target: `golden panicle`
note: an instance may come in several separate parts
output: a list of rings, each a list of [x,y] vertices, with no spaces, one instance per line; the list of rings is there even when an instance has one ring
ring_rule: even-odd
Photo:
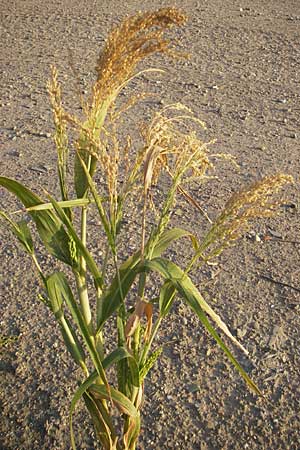
[[[213,256],[220,253],[223,249],[240,236],[248,227],[251,220],[257,218],[269,217],[275,214],[280,201],[276,200],[276,196],[283,186],[293,182],[293,177],[283,174],[274,174],[263,178],[263,179],[251,185],[247,188],[237,193],[233,194],[226,204],[223,211],[216,220],[205,238],[199,252],[203,252],[212,245],[215,247],[212,253]]]
[[[55,128],[64,130],[66,126],[66,121],[64,115],[64,111],[62,106],[61,91],[60,86],[58,82],[58,74],[57,70],[55,66],[51,66],[51,78],[47,84],[48,91],[53,112]]]
[[[167,53],[170,51],[170,44],[168,40],[164,38],[164,31],[175,25],[179,26],[185,23],[186,17],[182,12],[175,8],[163,8],[153,12],[140,13],[126,19],[110,33],[105,46],[99,57],[96,68],[97,74],[97,80],[94,93],[94,103],[98,104],[110,97],[125,83],[132,74],[139,61],[148,56],[154,53],[160,52]]]
[[[67,179],[68,153],[69,155],[67,127],[67,121],[66,114],[62,106],[61,91],[58,81],[58,73],[56,67],[52,66],[51,69],[51,77],[47,86],[51,104],[52,106],[55,129],[54,142],[55,140],[57,155],[57,163],[60,182],[61,193],[64,200],[67,200],[68,196]]]
[[[160,173],[163,169],[173,178],[180,174],[185,174],[189,171],[191,175],[195,176],[199,178],[203,177],[210,164],[207,154],[207,145],[202,143],[198,138],[195,131],[190,128],[191,123],[200,124],[203,128],[204,124],[201,121],[193,116],[188,108],[181,104],[176,104],[165,107],[161,112],[156,113],[149,127],[141,131],[146,144],[145,149],[144,182],[145,190],[148,190],[151,184],[156,184]],[[170,111],[190,113],[171,116],[167,115]],[[180,131],[174,124],[179,123],[183,128],[187,128],[187,131]]]

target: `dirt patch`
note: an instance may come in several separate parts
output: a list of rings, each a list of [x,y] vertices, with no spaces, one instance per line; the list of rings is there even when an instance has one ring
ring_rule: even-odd
[[[300,273],[299,265],[300,231],[299,208],[299,184],[287,191],[288,200],[279,217],[258,225],[221,259],[218,265],[201,274],[205,287],[204,294],[250,352],[250,360],[238,355],[244,366],[266,395],[267,402],[252,395],[213,342],[205,333],[183,304],[178,303],[161,334],[162,342],[174,340],[174,344],[166,347],[163,355],[147,384],[144,423],[139,449],[175,449],[220,450],[233,449],[298,450],[300,445],[299,400],[300,396],[299,303]],[[214,181],[202,192],[192,192],[213,217],[234,189],[263,175],[278,172],[290,173],[299,181],[300,119],[300,1],[217,0],[213,2],[184,0],[174,2],[188,13],[190,20],[185,30],[176,32],[178,40],[191,54],[191,60],[173,64],[166,60],[156,60],[155,66],[168,69],[164,79],[152,81],[145,79],[136,89],[149,89],[159,95],[148,106],[153,110],[162,98],[167,102],[185,102],[208,126],[202,140],[217,139],[216,150],[236,155],[242,170],[237,173],[224,164],[218,172],[220,179]],[[28,187],[43,186],[55,194],[55,153],[51,139],[52,123],[45,85],[51,64],[55,63],[60,71],[68,104],[77,101],[78,86],[72,82],[69,51],[83,91],[93,77],[95,59],[109,29],[124,16],[149,7],[149,3],[142,1],[48,1],[27,0],[1,3],[1,159],[1,174],[22,180]],[[8,240],[8,231],[1,230],[1,333],[19,335],[18,342],[1,349],[1,445],[4,450],[69,449],[68,412],[71,396],[75,388],[76,374],[67,354],[62,348],[58,330],[45,308],[36,299],[37,285],[29,263],[15,243]],[[93,436],[85,424],[85,418],[80,411],[77,417],[78,448],[93,449]],[[185,222],[186,211],[184,204],[176,220],[184,226],[201,227],[198,216]],[[0,190],[1,208],[16,208],[13,198]],[[151,9],[169,3],[156,0],[151,2]],[[174,252],[175,260],[186,249],[178,248]]]

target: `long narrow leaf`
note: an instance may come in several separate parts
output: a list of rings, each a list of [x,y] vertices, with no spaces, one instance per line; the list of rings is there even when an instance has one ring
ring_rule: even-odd
[[[256,393],[261,394],[259,389],[249,377],[240,365],[207,319],[205,313],[209,315],[223,332],[238,346],[247,353],[247,351],[243,347],[230,332],[226,325],[222,322],[220,318],[211,308],[203,298],[191,280],[178,266],[172,262],[162,258],[157,258],[153,260],[144,262],[146,267],[161,274],[165,280],[169,280],[187,303],[191,307],[209,333],[211,334],[220,346],[248,384]]]
[[[34,252],[34,249],[32,237],[28,226],[26,222],[23,220],[16,222],[15,222],[6,214],[2,211],[0,211],[0,217],[1,217],[9,224],[11,229],[13,233],[17,238],[27,253],[31,254],[31,256]]]
[[[85,175],[88,186],[89,187],[92,194],[98,210],[100,218],[109,242],[112,248],[113,244],[110,227],[105,211],[102,204],[102,199],[99,195],[97,191],[96,187],[86,165],[85,161],[80,157],[79,153],[78,152],[77,156],[82,166],[83,171]]]
[[[72,399],[71,403],[70,414],[73,414],[76,405],[82,396],[84,392],[86,392],[92,384],[94,384],[99,376],[95,370],[78,388],[75,393]],[[102,366],[106,371],[109,367],[123,359],[129,358],[133,358],[128,351],[124,348],[119,348],[110,353],[102,362]],[[138,376],[136,373],[136,378],[138,381]],[[137,367],[136,365],[136,370],[138,370]]]
[[[127,359],[129,364],[130,371],[132,384],[137,387],[141,386],[140,385],[139,371],[137,363],[135,359],[125,348],[121,347],[119,347],[108,355],[102,362],[102,364],[105,369],[114,364],[122,360]]]
[[[98,435],[98,437],[103,448],[106,449],[115,450],[115,446],[113,446],[112,435],[109,425],[105,420],[102,413],[104,408],[100,412],[99,402],[95,399],[88,393],[83,393],[83,399],[93,421],[95,429]],[[71,442],[73,450],[76,450],[75,441],[73,430],[73,428],[70,428]]]
[[[105,371],[112,365],[117,363],[123,359],[127,359],[131,362],[129,362],[133,384],[138,387],[140,384],[140,377],[138,367],[136,362],[132,355],[124,348],[118,348],[109,354],[102,362],[102,365]],[[70,430],[73,448],[75,448],[75,443],[73,429],[72,421],[72,417],[76,407],[77,402],[80,400],[83,395],[96,381],[99,376],[95,370],[78,388],[75,393],[72,399],[70,409],[69,418]]]
[[[53,312],[55,316],[61,327],[62,333],[65,343],[75,362],[81,367],[85,366],[85,357],[84,352],[70,323],[64,315],[63,308],[64,299],[63,292],[61,288],[61,282],[58,282],[57,274],[52,274],[45,280],[49,299],[50,299],[52,312]]]
[[[60,220],[58,218],[52,211],[33,211],[29,213],[36,225],[40,237],[49,252],[58,259],[71,266],[73,265],[73,262],[70,251],[70,239],[68,235],[65,231]],[[23,204],[27,208],[39,205],[44,203],[44,201],[20,183],[12,179],[4,177],[0,177],[0,186],[2,186],[15,195]]]
[[[75,244],[85,259],[88,267],[92,274],[95,282],[97,286],[101,289],[103,288],[103,281],[102,276],[92,256],[81,240],[78,236],[76,231],[68,217],[63,210],[59,205],[53,198],[49,196],[51,202],[58,216],[63,223],[66,227]]]
[[[87,325],[84,320],[80,310],[74,298],[65,276],[62,272],[54,272],[47,280],[47,286],[50,298],[56,298],[60,295],[61,301],[65,301],[68,307],[74,320],[78,327],[91,356],[95,367],[101,380],[105,383],[108,389],[108,385],[105,372],[102,365],[100,358],[96,350],[93,342],[90,335]]]
[[[100,300],[97,315],[98,332],[100,330],[105,322],[118,308],[121,304],[122,300],[118,278],[116,276]],[[122,291],[124,298],[125,298],[136,277],[136,276],[139,271],[138,265],[140,262],[140,252],[137,252],[126,260],[120,267],[119,271]],[[190,232],[180,228],[174,228],[164,232],[154,249],[153,253],[153,257],[158,257],[176,240],[187,236],[192,238],[193,235]]]
[[[69,320],[65,317],[65,321],[68,329],[72,336],[72,337],[71,341],[69,338],[69,334],[66,333],[66,330],[64,326],[62,326],[62,334],[67,347],[73,358],[75,362],[77,362],[79,366],[84,367],[85,357],[84,351],[71,324]]]
[[[172,242],[183,237],[188,237],[190,238],[193,245],[194,246],[195,245],[195,241],[197,241],[197,237],[192,233],[191,232],[181,228],[176,227],[165,231],[157,243],[154,249],[152,254],[152,258],[154,258],[158,257],[169,247]]]
[[[111,397],[110,398],[109,392],[106,387],[107,386],[97,384],[93,384],[89,390],[97,397],[101,399],[108,400],[111,398],[114,403],[123,413],[129,416],[134,418],[138,416],[138,411],[130,400],[123,394],[119,391],[111,387],[110,388]]]
[[[124,299],[125,298],[132,285],[135,280],[136,276],[138,272],[137,267],[140,260],[139,255],[134,255],[131,257],[121,265],[119,271],[120,281],[116,276],[113,280],[111,284],[104,294],[101,298],[99,302],[97,314],[97,328],[98,326],[97,334],[102,328],[102,327],[106,321],[119,307],[122,303],[122,295]]]
[[[86,206],[94,202],[87,198],[82,198],[80,199],[76,199],[63,201],[59,201],[57,202],[60,207],[64,208],[68,208]],[[49,210],[54,209],[52,203],[43,203],[38,205],[27,208],[25,210],[29,212],[34,211]]]
[[[172,282],[168,280],[164,282],[164,284],[160,290],[159,301],[160,316],[165,317],[169,312],[174,300],[176,292],[176,290]]]

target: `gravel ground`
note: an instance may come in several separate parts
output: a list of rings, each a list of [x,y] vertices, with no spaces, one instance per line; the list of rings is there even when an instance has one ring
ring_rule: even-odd
[[[156,66],[168,69],[162,81],[144,79],[135,89],[150,89],[159,96],[147,105],[153,110],[164,98],[166,103],[180,101],[188,105],[208,125],[202,140],[217,139],[217,152],[231,152],[241,166],[240,173],[224,163],[218,170],[219,179],[212,181],[203,192],[193,191],[194,195],[213,218],[231,192],[243,184],[275,172],[284,172],[294,176],[297,183],[286,191],[287,200],[278,217],[254,226],[249,235],[242,238],[237,246],[227,251],[216,266],[210,266],[201,275],[206,297],[250,352],[249,359],[236,352],[246,370],[264,392],[266,400],[253,395],[186,307],[178,302],[160,335],[162,343],[170,341],[146,385],[143,431],[138,449],[239,450],[300,450],[299,401],[300,397],[299,294],[300,283],[299,252],[300,220],[299,216],[300,130],[300,0],[223,0],[207,1],[184,0],[172,2],[186,11],[190,19],[185,29],[175,32],[178,42],[192,54],[190,60],[173,64],[168,60],[156,57]],[[3,175],[13,177],[40,192],[43,187],[55,194],[55,154],[51,136],[53,130],[45,83],[49,76],[49,66],[55,63],[61,75],[67,106],[76,102],[77,85],[72,80],[71,61],[84,91],[93,78],[95,59],[108,31],[126,15],[141,10],[170,5],[164,1],[128,1],[30,0],[1,2],[1,72],[0,77],[1,153],[0,170]],[[1,335],[18,335],[17,342],[1,348],[1,410],[0,447],[6,450],[69,450],[68,411],[71,397],[76,385],[76,372],[63,348],[54,320],[36,299],[38,287],[29,262],[9,236],[8,230],[2,229],[0,274],[1,290]],[[83,412],[76,414],[78,445],[80,449],[94,449],[93,435]],[[186,205],[180,205],[180,210],[175,219],[184,226],[197,227],[197,216],[186,219]],[[12,196],[0,190],[1,208],[12,210],[18,208]],[[172,254],[178,260],[186,249],[179,246]],[[44,256],[43,262],[50,267],[52,262]]]

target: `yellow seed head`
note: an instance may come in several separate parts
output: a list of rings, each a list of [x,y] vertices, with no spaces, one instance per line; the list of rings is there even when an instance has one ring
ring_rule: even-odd
[[[163,37],[165,31],[175,25],[179,26],[185,23],[186,17],[182,12],[175,8],[163,8],[153,12],[140,13],[126,19],[110,33],[105,46],[98,59],[96,68],[97,74],[97,80],[94,93],[94,104],[99,104],[116,93],[129,78],[133,73],[137,64],[143,59],[148,56],[155,53],[171,53],[170,42]]]

